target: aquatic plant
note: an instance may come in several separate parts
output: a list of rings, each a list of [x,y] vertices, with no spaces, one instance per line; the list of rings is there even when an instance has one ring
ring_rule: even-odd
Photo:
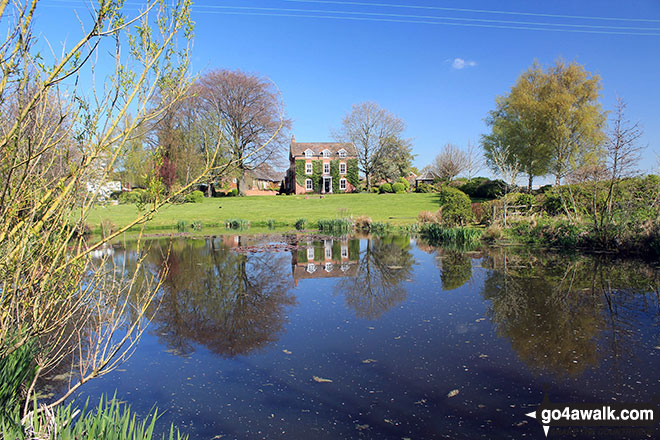
[[[304,230],[307,223],[307,219],[305,218],[298,218],[295,223],[295,228],[298,230]]]
[[[432,244],[452,244],[462,246],[466,245],[471,246],[475,246],[479,244],[482,234],[482,229],[463,227],[458,227],[448,228],[436,223],[426,223],[421,225],[420,226],[419,231],[420,235]]]
[[[225,224],[226,228],[233,229],[245,229],[249,228],[250,223],[248,220],[239,218],[234,218],[236,219],[229,219],[225,221]]]
[[[319,219],[317,223],[318,229],[323,232],[340,233],[350,233],[353,229],[353,223],[350,219],[344,218],[337,218],[335,219]]]

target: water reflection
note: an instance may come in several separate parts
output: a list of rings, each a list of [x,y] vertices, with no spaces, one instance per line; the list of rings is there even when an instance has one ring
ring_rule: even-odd
[[[635,323],[637,313],[651,313],[658,317],[658,276],[656,270],[639,262],[609,261],[601,257],[569,257],[555,254],[520,252],[498,249],[489,251],[482,264],[490,270],[483,284],[482,296],[490,302],[489,313],[499,335],[508,339],[518,356],[534,370],[561,375],[576,376],[599,363],[600,357],[605,355],[616,361],[624,358],[635,341]],[[647,292],[655,291],[655,297]]]
[[[415,261],[410,251],[411,247],[409,236],[393,236],[386,237],[377,237],[366,241],[366,247],[360,254],[355,274],[341,279],[336,285],[335,292],[344,296],[347,306],[354,311],[358,317],[370,319],[377,319],[394,306],[405,300],[407,294],[402,282],[411,278],[413,266]]]
[[[227,238],[208,238],[204,240],[175,240],[168,251],[169,243],[161,242],[154,243],[148,252],[156,258],[157,265],[167,263],[169,271],[160,294],[159,309],[152,321],[152,331],[157,334],[163,343],[180,354],[190,354],[194,349],[194,343],[201,344],[217,354],[229,357],[244,354],[263,347],[278,339],[286,321],[285,307],[295,304],[295,298],[289,291],[291,281],[288,275],[289,260],[285,254],[257,254],[249,255],[228,251],[232,244],[227,242]]]

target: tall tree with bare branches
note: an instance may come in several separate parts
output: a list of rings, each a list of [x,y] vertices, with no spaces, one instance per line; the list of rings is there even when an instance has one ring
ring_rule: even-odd
[[[287,139],[286,131],[292,122],[285,117],[284,106],[279,91],[273,82],[266,78],[240,71],[214,70],[202,76],[198,82],[198,94],[203,110],[220,137],[231,161],[235,162],[239,194],[245,196],[246,186],[246,172],[254,169],[263,164],[278,165],[282,159]]]
[[[371,188],[373,177],[380,172],[395,155],[389,153],[393,151],[398,151],[403,154],[396,155],[401,157],[404,162],[409,162],[411,156],[409,149],[410,141],[402,137],[406,126],[404,121],[374,102],[363,102],[352,106],[352,111],[344,116],[341,127],[332,134],[338,141],[354,143],[357,151],[359,168],[366,178],[367,190]]]
[[[466,170],[468,166],[468,157],[465,152],[460,149],[454,144],[448,143],[443,148],[439,154],[435,158],[432,166],[433,170],[441,179],[449,181],[453,180],[457,176]]]

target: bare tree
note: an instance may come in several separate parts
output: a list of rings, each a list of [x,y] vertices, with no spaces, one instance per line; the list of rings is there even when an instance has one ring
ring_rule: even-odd
[[[396,145],[406,145],[409,143],[401,137],[406,127],[405,122],[374,102],[364,102],[353,105],[351,112],[344,116],[341,128],[332,134],[339,141],[353,143],[357,150],[360,171],[365,175],[367,189],[371,189],[372,178],[384,165],[389,160],[388,151]]]
[[[467,176],[468,180],[472,180],[483,168],[484,164],[483,155],[480,148],[468,141],[466,151],[466,163],[465,172]]]
[[[269,79],[240,71],[214,70],[204,75],[199,81],[199,95],[204,110],[222,138],[230,158],[236,163],[239,195],[245,195],[246,185],[246,172],[268,162],[275,165],[283,159],[284,146],[287,140],[284,128],[290,128],[290,120],[285,118],[283,105],[279,91]]]
[[[444,146],[442,151],[435,157],[433,165],[433,170],[441,179],[449,181],[453,180],[457,176],[468,168],[468,158],[465,152],[461,150],[456,146],[450,143],[449,143]]]

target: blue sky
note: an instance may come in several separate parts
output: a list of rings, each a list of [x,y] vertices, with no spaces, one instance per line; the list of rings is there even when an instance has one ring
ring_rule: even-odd
[[[339,126],[342,117],[354,103],[372,100],[404,119],[408,126],[406,133],[414,141],[415,165],[421,167],[429,163],[446,142],[464,146],[470,140],[476,143],[486,130],[484,120],[496,97],[507,92],[519,74],[528,68],[536,58],[543,64],[551,64],[558,56],[584,64],[587,70],[602,76],[602,104],[605,109],[612,109],[617,94],[627,100],[629,119],[641,121],[645,131],[643,142],[649,145],[641,167],[648,170],[655,166],[660,149],[660,4],[657,0],[631,1],[496,1],[374,0],[325,2],[278,0],[245,1],[237,0],[198,0],[192,10],[196,26],[192,68],[196,72],[217,68],[239,69],[267,76],[279,85],[297,141],[331,141],[330,130]],[[58,7],[42,8],[36,28],[55,42],[78,36],[70,9],[86,10],[80,1],[44,0]],[[512,12],[516,14],[432,9],[437,7]],[[555,29],[560,31],[516,29],[510,27]],[[570,29],[596,31],[605,33],[577,33]],[[356,19],[319,18],[319,16],[351,17]],[[618,20],[589,19],[585,17],[610,17]],[[449,25],[445,23],[460,23],[468,26]],[[535,24],[552,22],[555,26]],[[656,34],[643,36],[630,33]]]

